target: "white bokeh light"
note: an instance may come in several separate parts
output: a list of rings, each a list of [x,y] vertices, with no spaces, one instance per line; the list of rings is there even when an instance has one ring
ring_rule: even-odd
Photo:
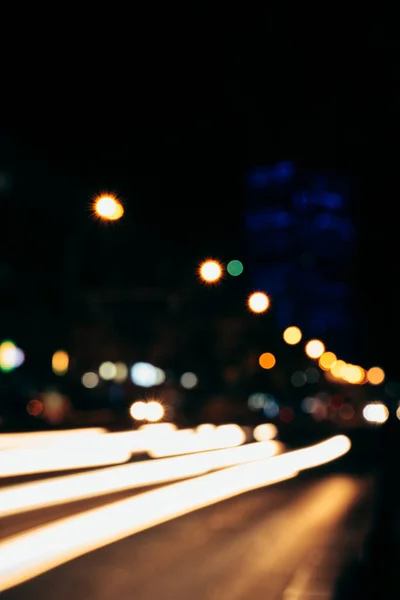
[[[372,403],[365,406],[363,410],[363,416],[368,422],[378,424],[382,424],[386,422],[389,416],[389,410],[384,404],[380,403]]]
[[[155,367],[149,363],[142,362],[138,362],[133,365],[130,372],[131,378],[133,383],[141,387],[151,387],[157,385],[159,377],[156,367]]]
[[[111,362],[107,361],[101,364],[99,368],[99,374],[102,379],[107,380],[113,380],[117,373],[117,368],[115,364]]]
[[[89,389],[95,388],[97,386],[99,382],[99,378],[97,374],[93,372],[86,372],[82,377],[81,381],[83,386]]]
[[[145,402],[141,401],[136,401],[131,405],[130,410],[130,414],[133,419],[141,421],[146,419],[146,412],[147,406]]]
[[[194,373],[190,372],[186,372],[181,376],[180,381],[181,385],[186,389],[190,389],[194,388],[197,384],[198,383],[198,379],[196,375]]]

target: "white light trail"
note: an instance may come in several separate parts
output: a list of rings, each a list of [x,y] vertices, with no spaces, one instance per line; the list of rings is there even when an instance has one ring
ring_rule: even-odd
[[[77,429],[53,431],[44,431],[20,433],[0,434],[0,450],[15,448],[32,447],[47,447],[50,445],[66,445],[78,439],[85,439],[96,435],[105,434],[107,430],[103,428],[88,428],[84,429]]]
[[[7,487],[0,495],[0,517],[8,516],[22,512],[106,494],[118,491],[174,481],[185,478],[203,474],[215,469],[225,468],[236,464],[258,460],[279,454],[283,449],[283,445],[277,442],[263,442],[250,444],[241,447],[225,449],[185,456],[143,461],[137,463],[108,468],[93,472],[54,478],[50,480],[35,482]]]
[[[82,555],[174,518],[245,492],[296,476],[301,469],[311,468],[339,457],[346,453],[352,446],[347,436],[337,436],[314,446],[280,456],[233,467],[154,490],[106,506],[81,513],[12,537],[0,543],[0,591],[3,591]]]

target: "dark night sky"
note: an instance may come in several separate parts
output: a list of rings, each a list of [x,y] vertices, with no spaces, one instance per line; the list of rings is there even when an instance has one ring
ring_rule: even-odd
[[[244,200],[241,178],[246,165],[284,159],[348,173],[357,183],[354,198],[359,230],[359,282],[360,308],[368,322],[370,346],[379,348],[377,355],[388,359],[390,352],[381,348],[392,340],[389,331],[400,331],[392,286],[397,284],[397,220],[394,216],[399,194],[397,167],[399,84],[398,42],[390,31],[390,19],[381,22],[378,14],[368,22],[368,16],[354,23],[335,14],[318,22],[318,15],[296,14],[284,3],[280,10],[265,9],[251,14],[217,14],[209,7],[138,17],[124,26],[124,15],[114,15],[115,23],[87,29],[83,23],[75,32],[53,30],[50,41],[38,43],[26,55],[16,93],[19,103],[10,105],[5,131],[33,157],[42,157],[64,176],[69,176],[75,189],[94,191],[104,188],[118,191],[126,204],[128,217],[136,234],[158,241],[151,248],[173,256],[183,251],[195,257],[206,251],[222,254],[236,251]],[[63,220],[64,206],[59,202],[59,219]]]

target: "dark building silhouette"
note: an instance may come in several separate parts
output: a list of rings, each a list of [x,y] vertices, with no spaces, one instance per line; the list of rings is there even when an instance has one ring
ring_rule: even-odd
[[[285,162],[269,167],[258,167],[250,170],[247,177],[247,194],[248,198],[246,222],[247,249],[253,287],[270,293],[277,327],[283,329],[290,325],[298,325],[307,337],[320,337],[332,350],[350,360],[355,360],[357,323],[355,316],[352,282],[354,264],[355,234],[350,208],[350,183],[337,176],[297,169],[293,163]]]

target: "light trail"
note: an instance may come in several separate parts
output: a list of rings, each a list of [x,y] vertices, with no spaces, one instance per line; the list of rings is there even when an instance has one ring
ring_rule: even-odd
[[[106,494],[118,491],[174,481],[203,474],[215,469],[219,469],[246,462],[258,460],[279,454],[283,449],[283,445],[277,442],[261,442],[239,447],[212,451],[193,455],[143,461],[137,463],[108,468],[93,472],[54,478],[49,480],[11,486],[0,493],[0,517],[8,516],[22,512]]]
[[[54,431],[46,431],[19,433],[0,434],[0,450],[15,448],[36,447],[48,447],[49,445],[64,444],[68,444],[74,442],[79,439],[84,439],[102,434],[104,435],[107,431],[105,428],[87,428],[83,429],[77,429]]]
[[[156,439],[149,449],[149,455],[154,458],[198,452],[202,452],[231,447],[239,446],[247,441],[247,436],[243,429],[237,425],[232,424],[223,425],[211,430],[201,429],[188,436],[179,437],[180,431],[172,438]]]
[[[12,537],[0,543],[0,591],[3,591],[82,555],[164,522],[239,494],[294,477],[303,469],[308,469],[335,459],[345,454],[351,448],[351,441],[345,436],[336,436],[319,444],[280,456],[232,467],[187,481],[172,484],[106,506],[81,513]]]
[[[225,425],[208,430],[204,428],[198,431],[192,429],[178,430],[161,424],[145,427],[140,430],[92,436],[88,439],[84,436],[71,440],[71,444],[51,447],[51,453],[48,447],[31,448],[29,452],[21,448],[0,451],[0,477],[19,476],[29,474],[35,474],[125,463],[135,454],[148,452],[151,457],[161,457],[234,447],[243,444],[246,440],[246,434],[238,425]]]

